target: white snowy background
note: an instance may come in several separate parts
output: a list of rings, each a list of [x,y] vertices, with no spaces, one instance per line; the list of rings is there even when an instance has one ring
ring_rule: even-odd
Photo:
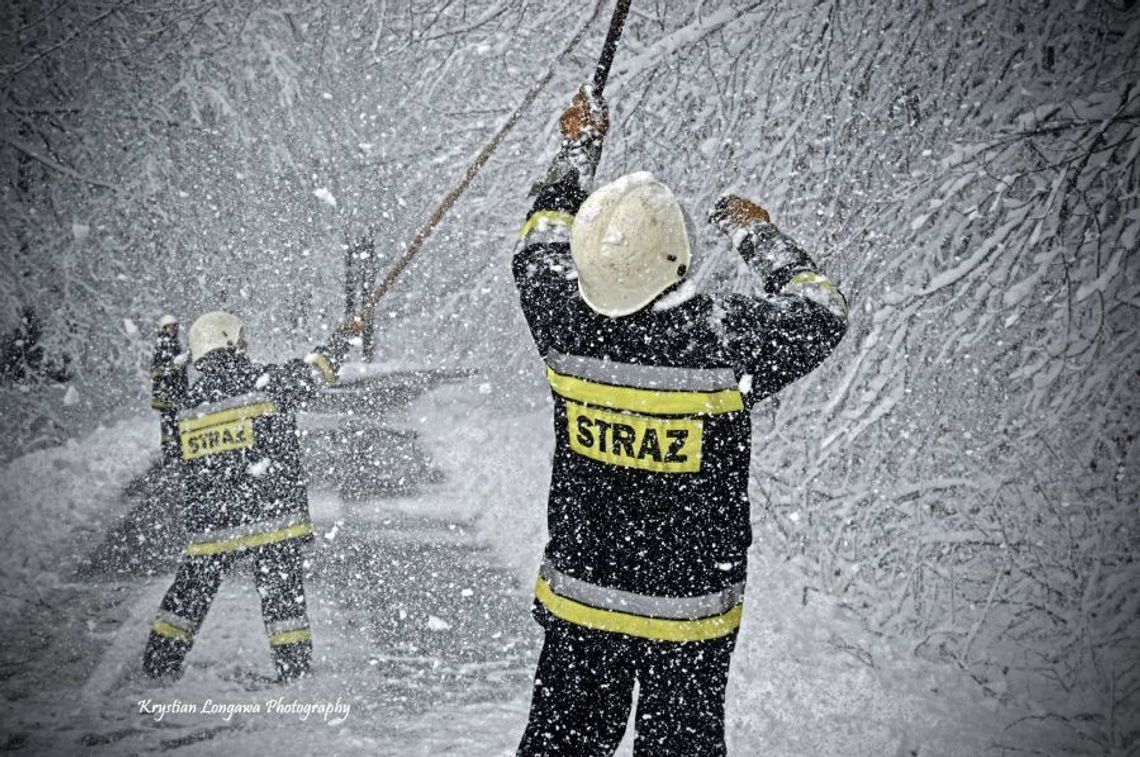
[[[0,335],[6,350],[25,307],[41,319],[45,366],[71,374],[63,385],[32,375],[0,385],[3,418],[0,748],[27,753],[510,754],[523,726],[539,630],[526,616],[542,541],[549,448],[548,391],[516,304],[508,261],[528,196],[557,143],[557,116],[573,89],[591,75],[612,4],[479,0],[316,2],[11,2],[0,9]],[[745,615],[727,702],[730,752],[742,755],[1140,755],[1140,443],[1140,266],[1140,6],[1133,0],[1070,2],[652,2],[635,0],[607,89],[613,119],[599,176],[648,169],[675,189],[696,218],[725,190],[753,196],[826,267],[853,304],[849,335],[823,367],[756,410],[752,497],[756,536]],[[250,690],[233,671],[270,666],[250,582],[238,574],[225,585],[179,685],[152,688],[130,673],[169,574],[90,582],[76,570],[127,509],[123,489],[157,459],[157,424],[146,399],[151,334],[158,315],[230,308],[247,320],[256,359],[285,360],[322,340],[342,315],[345,242],[374,238],[383,269],[392,263],[467,165],[552,63],[555,74],[378,309],[378,364],[472,371],[471,378],[428,392],[392,421],[416,433],[446,476],[405,496],[352,500],[315,485],[312,506],[321,533],[308,586],[321,674],[293,687]],[[143,715],[137,702],[262,702],[272,697],[352,704],[343,721],[280,715]],[[741,266],[703,230],[694,279],[709,290],[750,286]],[[583,42],[557,62],[554,54],[587,24]]]

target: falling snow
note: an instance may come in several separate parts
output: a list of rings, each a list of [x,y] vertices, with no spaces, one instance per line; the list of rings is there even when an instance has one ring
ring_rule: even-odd
[[[553,439],[549,387],[519,309],[509,262],[536,181],[557,147],[560,108],[592,71],[612,3],[605,3],[572,54],[552,59],[595,8],[509,0],[401,3],[97,5],[15,1],[2,34],[0,360],[3,635],[4,748],[15,753],[511,755],[524,727],[541,633],[529,614],[542,553]],[[755,3],[634,3],[609,80],[610,126],[597,179],[669,185],[694,220],[692,271],[653,308],[674,310],[702,294],[767,296],[775,319],[788,312],[702,219],[725,191],[753,198],[816,259],[849,298],[851,330],[824,365],[757,406],[752,417],[749,578],[725,710],[730,755],[1127,756],[1140,750],[1140,557],[1137,553],[1140,240],[1140,91],[1132,76],[1140,32],[1134,3]],[[252,571],[241,566],[226,578],[178,682],[160,685],[142,677],[139,660],[157,607],[185,547],[181,486],[162,466],[158,416],[150,406],[150,360],[159,316],[179,315],[183,351],[196,315],[224,308],[242,316],[253,359],[270,364],[313,353],[392,267],[489,139],[552,62],[554,74],[378,305],[370,337],[355,339],[338,388],[323,391],[295,413],[315,536],[303,568],[315,653],[313,677],[277,686]],[[262,485],[278,474],[267,458],[241,469]]]

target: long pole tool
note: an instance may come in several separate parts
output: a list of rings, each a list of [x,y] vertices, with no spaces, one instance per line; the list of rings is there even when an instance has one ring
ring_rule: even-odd
[[[629,10],[631,0],[618,0],[594,75],[593,84],[595,92],[599,95],[603,93],[615,55],[618,42],[624,29],[625,20]]]
[[[366,323],[371,320],[375,307],[415,256],[446,214],[470,184],[505,136],[517,122],[522,114],[534,101],[553,76],[558,62],[577,46],[601,10],[606,0],[599,0],[589,18],[553,60],[543,75],[526,94],[521,102],[468,166],[459,184],[446,194],[430,217],[419,229],[401,256],[388,271],[379,285],[371,292],[357,317]],[[631,0],[618,0],[594,76],[594,87],[600,94],[604,88],[629,8]]]

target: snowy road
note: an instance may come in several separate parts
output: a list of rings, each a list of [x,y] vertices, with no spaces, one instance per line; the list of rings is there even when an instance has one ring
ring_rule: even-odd
[[[20,754],[446,755],[452,757],[511,755],[524,725],[540,630],[529,617],[531,585],[543,542],[550,423],[544,408],[511,415],[480,401],[482,386],[444,388],[410,409],[400,423],[418,432],[445,479],[406,496],[349,502],[322,488],[311,493],[318,540],[310,555],[307,589],[315,646],[317,675],[286,687],[257,682],[273,671],[252,580],[240,566],[224,584],[177,684],[157,687],[140,676],[139,659],[152,616],[170,580],[169,563],[153,576],[76,573],[126,513],[122,488],[155,458],[152,418],[132,419],[69,445],[28,455],[5,466],[0,490],[12,528],[0,536],[4,585],[0,654],[0,748]],[[916,657],[911,641],[869,634],[839,602],[806,588],[804,573],[768,523],[758,521],[741,633],[726,701],[731,755],[957,757],[1002,754],[1001,744],[1041,747],[1051,738],[1042,728],[1007,732],[1005,725],[1026,712],[987,694],[955,669]]]
[[[381,501],[345,505],[332,494],[316,495],[313,507],[319,535],[311,555],[308,587],[318,669],[315,678],[285,688],[257,681],[272,671],[252,582],[240,566],[227,580],[189,658],[185,677],[175,685],[156,687],[138,675],[137,661],[151,616],[170,578],[75,582],[55,589],[4,649],[5,746],[30,754],[105,753],[109,754],[196,753],[201,749],[261,753],[279,741],[288,754],[336,735],[330,754],[380,750],[387,754],[434,753],[422,729],[426,713],[441,710],[454,714],[474,705],[477,711],[511,699],[527,689],[537,651],[538,629],[529,619],[526,594],[462,523],[411,515],[385,508]],[[508,707],[513,732],[501,734],[505,751],[517,735],[521,704]],[[303,708],[327,704],[347,710],[304,715]],[[451,742],[454,724],[434,731]],[[261,711],[229,715],[227,710],[253,706]],[[276,712],[292,703],[297,712]],[[493,723],[481,712],[478,723]],[[453,744],[437,753],[455,753]],[[163,706],[184,711],[162,713]]]
[[[314,592],[337,607],[345,626],[364,636],[374,652],[365,663],[374,667],[378,678],[376,696],[401,710],[417,714],[440,704],[503,699],[527,685],[537,653],[538,631],[529,618],[527,597],[507,571],[492,564],[487,548],[474,542],[468,527],[451,522],[383,513],[376,519],[347,520],[339,527],[333,544],[324,543],[315,558]]]

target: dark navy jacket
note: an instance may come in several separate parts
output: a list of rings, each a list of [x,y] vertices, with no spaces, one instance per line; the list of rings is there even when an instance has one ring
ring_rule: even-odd
[[[305,477],[295,413],[325,383],[336,381],[336,364],[329,354],[336,351],[321,349],[305,360],[294,360],[278,365],[260,365],[229,349],[212,351],[195,364],[201,376],[187,389],[177,421],[185,497],[185,516],[189,538],[188,555],[212,555],[296,539],[311,539],[312,527],[309,516]]]
[[[738,249],[755,270],[764,272],[765,296],[667,296],[633,314],[613,319],[591,310],[579,295],[569,243],[569,228],[585,193],[565,185],[544,188],[531,211],[512,262],[521,305],[553,390],[555,448],[548,504],[548,544],[537,598],[556,615],[580,624],[656,638],[695,639],[676,621],[716,614],[740,602],[751,535],[747,488],[751,450],[751,411],[755,403],[819,366],[846,331],[846,301],[799,247],[769,224],[755,224],[739,242]],[[759,263],[774,244],[787,265],[767,272]],[[670,604],[662,598],[699,598],[720,596],[702,616],[699,599]],[[670,619],[663,625],[647,625],[639,616]],[[669,307],[660,307],[668,299],[680,300]]]

